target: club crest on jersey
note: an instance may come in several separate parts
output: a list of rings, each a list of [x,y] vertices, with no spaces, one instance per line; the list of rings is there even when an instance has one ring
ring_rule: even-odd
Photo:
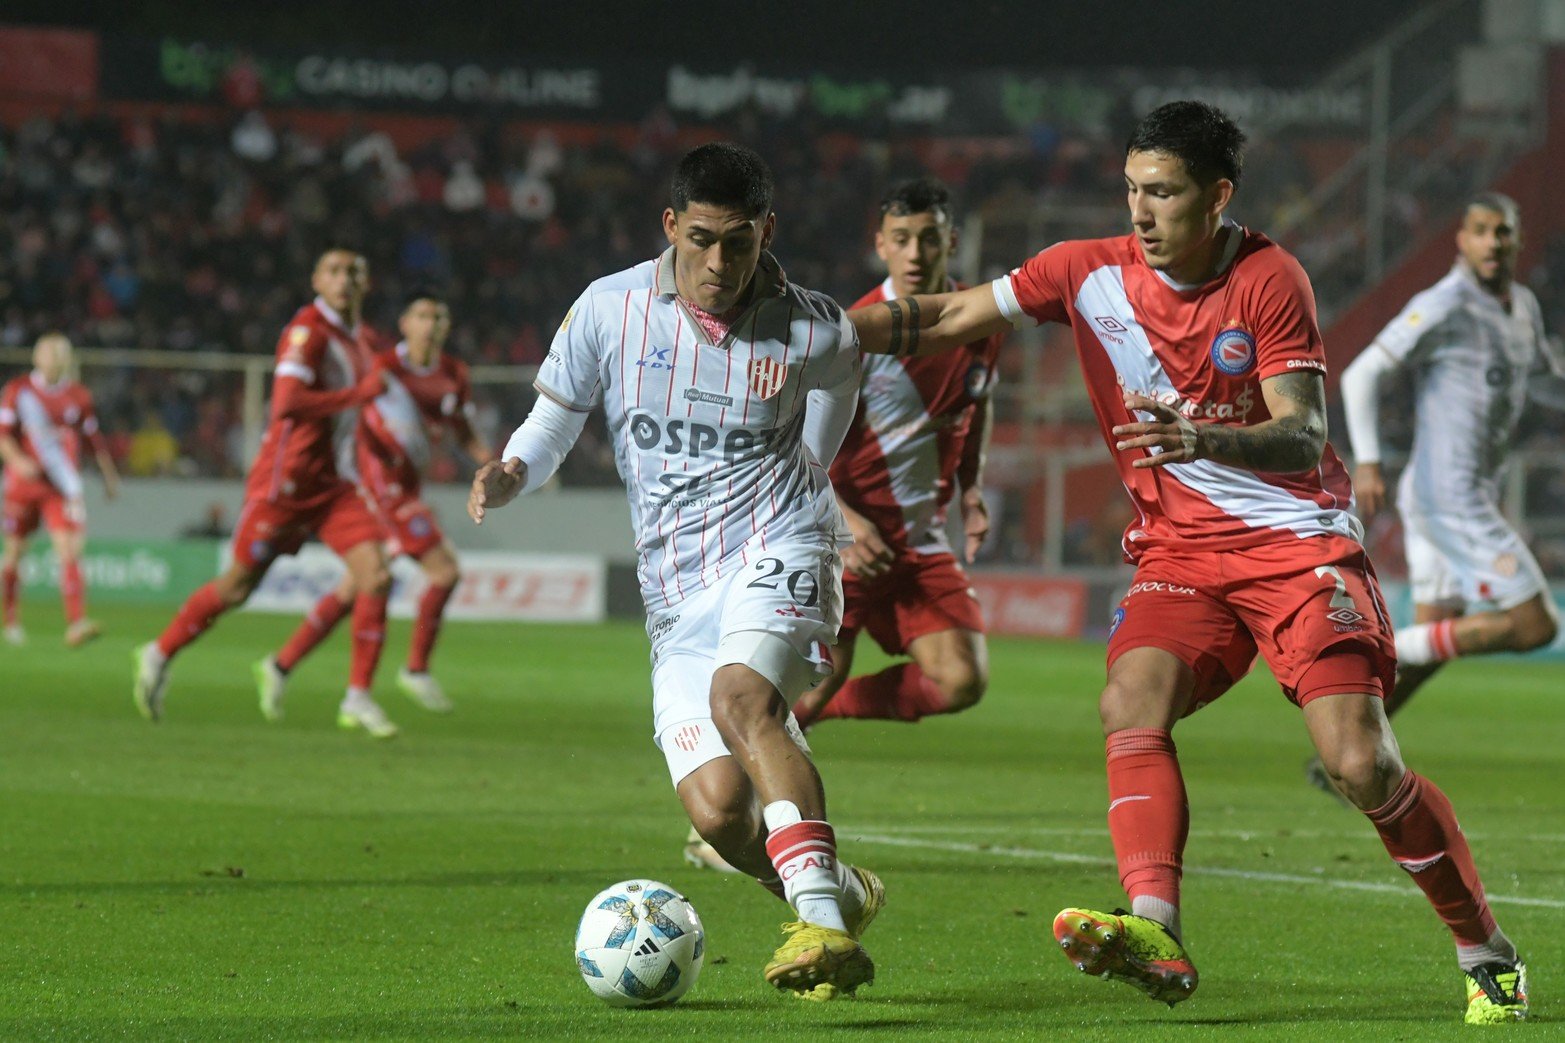
[[[1211,346],[1211,358],[1218,369],[1231,376],[1243,375],[1253,369],[1256,361],[1256,341],[1244,324],[1235,320],[1218,332]]]
[[[748,375],[750,387],[760,399],[766,400],[776,395],[785,384],[788,374],[787,366],[768,357],[751,360],[748,366]]]

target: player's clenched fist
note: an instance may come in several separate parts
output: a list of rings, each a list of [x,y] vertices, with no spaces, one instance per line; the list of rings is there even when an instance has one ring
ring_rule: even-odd
[[[521,459],[514,457],[503,461],[492,461],[481,466],[475,474],[468,501],[468,512],[475,524],[481,524],[485,515],[486,508],[497,508],[509,503],[521,491],[526,479],[526,467]]]
[[[1195,423],[1170,406],[1140,394],[1126,391],[1122,400],[1128,412],[1151,413],[1156,422],[1141,422],[1114,426],[1111,433],[1119,440],[1114,445],[1121,451],[1157,447],[1162,451],[1134,461],[1133,468],[1146,468],[1197,460],[1198,429]]]

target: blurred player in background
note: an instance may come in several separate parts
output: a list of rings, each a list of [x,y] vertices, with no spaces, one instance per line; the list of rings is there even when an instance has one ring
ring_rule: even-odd
[[[803,726],[831,718],[918,720],[930,715],[962,711],[980,701],[987,684],[987,656],[981,611],[946,535],[946,511],[957,485],[969,562],[988,533],[988,513],[982,495],[982,477],[992,424],[990,401],[1002,335],[994,335],[935,356],[899,359],[883,355],[865,356],[857,414],[831,469],[831,480],[855,543],[844,550],[844,613],[830,677],[800,698],[793,711]],[[948,189],[927,177],[899,184],[882,199],[875,251],[887,265],[887,279],[856,302],[854,308],[908,296],[959,289],[947,272],[957,240]],[[849,680],[856,637],[864,629],[888,655],[908,655],[912,661]]]
[[[49,532],[59,566],[59,583],[66,617],[65,644],[75,648],[98,636],[99,626],[85,615],[85,585],[81,570],[86,521],[79,462],[82,440],[89,442],[109,500],[117,495],[120,479],[100,430],[91,392],[73,378],[72,343],[60,333],[42,335],[33,349],[33,372],[13,379],[0,390],[0,463],[4,464],[3,503],[3,553],[0,557],[0,594],[3,598],[4,639],[15,646],[27,640],[19,615],[19,566],[29,538],[42,522]]]
[[[821,782],[788,705],[829,671],[829,653],[840,619],[840,547],[849,542],[826,472],[855,409],[860,369],[857,339],[842,310],[829,297],[788,284],[768,248],[775,226],[772,172],[750,149],[718,142],[692,150],[678,164],[662,223],[670,246],[660,257],[593,283],[566,314],[537,380],[538,401],[501,456],[476,475],[468,509],[475,519],[546,482],[583,429],[588,411],[601,403],[631,505],[653,662],[654,735],[693,826],[727,859],[798,910],[764,976],[773,985],[816,1000],[851,991],[873,978],[873,963],[858,941],[883,900],[878,878],[838,861]]]
[[[294,554],[312,534],[343,558],[355,587],[350,680],[337,719],[343,728],[362,728],[376,738],[392,738],[398,731],[369,693],[384,641],[386,605],[390,584],[382,527],[353,482],[353,455],[359,410],[387,388],[361,323],[361,308],[368,285],[367,261],[355,251],[334,247],[321,254],[312,275],[315,301],[301,308],[283,332],[278,345],[270,420],[247,481],[246,501],[234,535],[231,564],[221,576],[193,592],[159,638],[134,650],[133,695],[139,710],[152,721],[161,719],[172,657],[210,628],[220,615],[245,603],[278,555]]]
[[[420,288],[409,295],[398,320],[402,341],[378,357],[386,383],[385,391],[361,410],[356,456],[362,488],[368,493],[391,540],[389,555],[406,554],[421,565],[427,584],[419,602],[406,665],[398,674],[398,687],[410,698],[431,712],[450,712],[452,704],[428,668],[446,606],[461,576],[455,551],[440,528],[433,510],[420,496],[424,470],[448,430],[475,465],[487,462],[493,454],[472,426],[473,408],[467,364],[442,350],[451,327],[450,307],[440,295]],[[351,612],[356,596],[355,578],[347,574],[338,588],[323,596],[279,653],[255,664],[261,709],[269,721],[282,717],[285,683],[292,669]]]
[[[1450,931],[1465,979],[1468,1023],[1520,1020],[1527,1011],[1525,968],[1489,909],[1472,855],[1449,802],[1436,786],[1405,767],[1381,704],[1395,673],[1392,634],[1354,515],[1347,473],[1325,440],[1324,354],[1309,280],[1294,259],[1265,237],[1234,224],[1225,213],[1240,180],[1244,135],[1226,115],[1202,102],[1173,102],[1145,116],[1127,143],[1124,172],[1132,235],[1056,244],[988,286],[941,296],[900,299],[853,313],[867,349],[904,354],[962,344],[1024,322],[1070,324],[1090,397],[1138,516],[1125,533],[1124,548],[1138,570],[1114,615],[1108,647],[1108,679],[1098,705],[1106,736],[1109,828],[1131,912],[1067,908],[1055,918],[1055,937],[1077,970],[1131,985],[1170,1005],[1191,996],[1199,979],[1182,940],[1179,884],[1190,815],[1171,728],[1234,685],[1261,651],[1304,720],[1331,780],[1370,820],[1393,859],[1414,878]],[[1225,930],[1254,930],[1241,918]]]
[[[1341,386],[1355,462],[1353,482],[1359,510],[1367,520],[1388,506],[1381,461],[1378,397],[1383,378],[1407,370],[1415,380],[1415,432],[1410,459],[1400,478],[1398,501],[1414,604],[1414,625],[1396,631],[1397,681],[1385,704],[1388,715],[1397,712],[1448,659],[1504,651],[1525,652],[1550,644],[1558,633],[1558,615],[1543,572],[1524,541],[1500,511],[1500,476],[1532,380],[1546,370],[1565,377],[1565,362],[1549,349],[1536,296],[1513,278],[1522,234],[1517,203],[1504,195],[1486,191],[1469,199],[1456,238],[1458,257],[1449,275],[1414,297],[1343,373]],[[1326,788],[1330,783],[1316,761],[1310,764],[1311,781]]]

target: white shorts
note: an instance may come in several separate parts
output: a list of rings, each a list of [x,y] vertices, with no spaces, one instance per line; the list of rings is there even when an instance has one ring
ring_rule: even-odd
[[[672,607],[649,613],[647,628],[651,642],[655,742],[665,755],[674,785],[707,762],[730,754],[711,718],[711,681],[716,669],[731,664],[747,665],[768,679],[790,705],[831,672],[830,645],[835,643],[842,607],[841,560],[835,549],[812,542],[775,543],[711,586]],[[787,726],[796,743],[808,753],[802,734],[790,713]]]
[[[1414,604],[1437,605],[1474,611],[1513,609],[1549,589],[1541,568],[1519,534],[1495,507],[1483,505],[1461,514],[1432,515],[1404,510],[1404,547]]]

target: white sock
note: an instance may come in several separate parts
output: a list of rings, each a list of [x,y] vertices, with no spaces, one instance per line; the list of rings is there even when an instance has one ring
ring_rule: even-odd
[[[1163,925],[1176,940],[1181,940],[1182,936],[1179,907],[1163,899],[1150,896],[1139,896],[1132,900],[1131,914],[1153,920]]]
[[[168,657],[164,654],[156,641],[152,641],[144,648],[143,655],[144,661],[155,669],[160,669],[168,662]]]
[[[783,882],[786,898],[805,922],[838,930],[846,930],[840,906],[843,891],[833,832],[827,822],[804,820],[796,805],[790,801],[777,801],[763,807],[763,819],[768,828],[767,852]]]
[[[1514,946],[1501,930],[1497,928],[1484,945],[1471,946],[1459,944],[1456,946],[1459,965],[1466,972],[1484,964],[1495,962],[1510,964],[1518,963],[1518,955]]]
[[[1454,631],[1455,620],[1444,620],[1432,623],[1418,624],[1396,630],[1394,636],[1398,662],[1413,666],[1422,666],[1442,662],[1454,658],[1459,654],[1455,644]]]
[[[368,703],[373,703],[370,693],[366,688],[349,686],[340,706],[344,709],[348,709]]]

